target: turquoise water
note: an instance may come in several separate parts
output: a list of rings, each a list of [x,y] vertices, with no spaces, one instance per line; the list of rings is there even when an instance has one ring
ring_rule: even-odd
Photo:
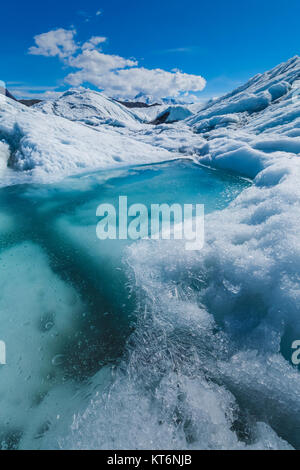
[[[53,416],[59,415],[55,400],[49,404],[50,397],[57,392],[62,404],[69,392],[71,397],[80,392],[90,378],[101,370],[118,364],[122,357],[129,337],[134,332],[137,319],[136,294],[128,278],[123,253],[132,241],[114,240],[100,241],[96,236],[96,209],[100,203],[111,203],[117,207],[119,196],[128,196],[128,204],[141,203],[148,207],[155,203],[204,204],[206,214],[226,207],[250,183],[244,179],[197,165],[189,160],[177,161],[104,172],[95,172],[69,178],[59,183],[49,185],[23,184],[0,189],[0,286],[3,294],[0,303],[0,338],[7,343],[7,365],[0,368],[1,384],[0,390],[7,410],[0,411],[0,440],[3,448],[39,447],[39,439],[45,436],[53,424]],[[24,392],[19,394],[15,389],[16,385],[24,388]],[[74,414],[77,406],[74,401]]]

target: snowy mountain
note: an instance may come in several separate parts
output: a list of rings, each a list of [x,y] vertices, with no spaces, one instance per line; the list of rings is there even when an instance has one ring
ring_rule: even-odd
[[[247,83],[224,96],[217,99],[209,101],[196,116],[189,121],[190,125],[204,124],[204,119],[208,120],[217,116],[221,120],[223,116],[234,115],[236,119],[243,119],[243,112],[247,116],[267,109],[270,105],[288,97],[288,93],[296,82],[300,79],[300,58],[297,56],[288,61],[263,74],[259,74],[250,79]],[[214,127],[213,121],[207,121],[208,128]]]
[[[270,71],[256,76],[250,80],[246,84],[214,102],[209,103],[198,113],[184,122],[191,127],[193,132],[197,133],[206,140],[203,147],[196,149],[203,163],[232,170],[253,177],[273,160],[300,154],[300,58],[297,56],[276,67]]]
[[[153,97],[153,96],[140,92],[140,93],[136,95],[133,101],[138,102],[140,102],[151,106],[156,105],[183,105],[187,104],[186,100],[180,98],[180,97],[176,98],[172,97],[166,97],[159,99]]]
[[[72,121],[82,122],[91,126],[97,126],[101,124],[107,124],[118,127],[134,126],[138,123],[139,119],[134,113],[119,103],[107,97],[101,93],[86,89],[88,90],[70,90],[66,92],[58,98],[54,100],[45,101],[35,106],[35,109],[42,111],[47,114],[51,114],[63,117]]]
[[[0,94],[0,158],[3,167],[7,166],[15,171],[7,175],[8,180],[18,181],[22,176],[26,178],[34,177],[41,181],[58,180],[67,175],[81,172],[85,169],[100,168],[108,168],[117,166],[166,160],[174,158],[168,151],[136,140],[130,136],[129,128],[124,135],[117,132],[118,128],[110,125],[100,125],[100,121],[111,124],[123,119],[122,124],[137,125],[138,123],[130,112],[116,103],[112,103],[100,95],[96,95],[97,101],[93,100],[93,106],[89,100],[86,107],[82,99],[82,94],[72,93],[59,100],[29,108]],[[5,178],[2,174],[1,183],[5,184]],[[84,98],[90,97],[90,93],[84,94]],[[104,105],[100,114],[100,104]]]
[[[2,85],[3,82],[0,81],[0,94],[6,96],[11,99],[15,101],[17,101],[15,97],[4,87]]]
[[[134,97],[133,101],[137,102],[141,102],[150,105],[159,104],[163,104],[163,100],[159,99],[155,99],[153,96],[140,92]]]
[[[136,113],[99,93],[89,90],[70,90],[55,100],[40,103],[29,109],[1,94],[0,137],[3,149],[10,148],[9,167],[27,172],[46,172],[59,177],[60,171],[69,174],[80,169],[103,166],[155,161],[189,155],[199,159],[202,163],[238,172],[254,178],[273,158],[279,159],[283,155],[299,154],[299,98],[300,58],[295,57],[266,73],[255,76],[243,86],[220,98],[200,106],[200,111],[195,113],[196,108],[188,106],[156,107],[146,108]],[[155,126],[144,124],[145,120],[166,124]],[[7,158],[7,150],[2,150],[3,159]]]
[[[155,124],[168,123],[173,123],[178,121],[183,120],[193,115],[192,111],[187,107],[189,106],[185,106],[173,105],[175,106],[171,106],[167,107],[157,115],[156,119],[151,123]]]
[[[34,99],[16,99],[7,89],[2,86],[0,81],[0,94],[1,94],[15,101],[17,101],[29,107],[40,102],[42,100]]]

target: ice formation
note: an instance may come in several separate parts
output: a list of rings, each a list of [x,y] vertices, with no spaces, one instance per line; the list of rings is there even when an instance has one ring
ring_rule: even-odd
[[[98,92],[87,90],[75,90],[68,90],[56,100],[43,102],[35,105],[35,109],[41,110],[47,114],[51,114],[93,126],[97,126],[100,124],[108,124],[112,126],[121,127],[131,126],[135,128],[138,127],[139,118],[132,111],[113,100]]]
[[[168,160],[176,157],[164,149],[155,148],[151,145],[135,140],[131,136],[117,133],[114,127],[108,126],[89,126],[82,123],[82,119],[78,118],[78,109],[74,111],[74,115],[71,120],[56,115],[43,113],[39,110],[28,108],[0,94],[0,116],[1,162],[7,157],[7,145],[10,153],[8,161],[9,167],[20,172],[11,176],[16,179],[23,172],[24,177],[33,177],[37,180],[48,181],[60,179],[66,175],[78,173],[86,169],[99,168],[107,168]],[[119,109],[119,105],[115,104],[116,108]],[[51,105],[47,103],[46,108]]]
[[[193,115],[192,111],[187,107],[189,106],[182,106],[177,105],[168,107],[159,113],[156,119],[157,122],[162,121],[160,122],[172,123],[174,122],[183,120]]]
[[[112,252],[111,258],[97,252],[92,212],[100,187],[102,196],[117,188],[115,179],[102,172],[91,181],[85,174],[78,180],[65,180],[63,187],[40,190],[39,216],[54,214],[59,209],[60,216],[52,217],[48,232],[51,247],[67,253],[66,260],[74,255],[86,278],[104,276],[98,286],[89,287],[94,294],[105,285],[104,267],[110,267],[111,302],[117,299],[122,277],[115,282],[111,272],[123,272],[131,297],[118,299],[121,306],[134,301],[135,323],[119,361],[113,365],[103,364],[78,389],[53,369],[61,359],[61,345],[76,334],[86,307],[72,283],[56,274],[58,260],[51,263],[38,236],[34,242],[21,243],[9,236],[19,221],[9,219],[8,204],[0,211],[0,234],[11,246],[0,251],[1,263],[7,268],[1,279],[4,334],[13,341],[12,335],[33,342],[40,353],[31,358],[21,356],[17,348],[12,357],[19,368],[14,373],[23,377],[33,376],[24,387],[25,398],[4,384],[13,384],[20,378],[6,376],[1,389],[6,405],[0,415],[9,428],[9,416],[17,415],[11,437],[1,422],[0,431],[4,444],[12,447],[16,441],[21,448],[146,448],[263,449],[300,448],[300,378],[298,368],[291,363],[291,344],[300,337],[300,250],[299,237],[300,215],[300,57],[295,57],[268,72],[258,75],[230,94],[208,103],[181,122],[152,125],[121,107],[105,108],[111,102],[93,92],[74,92],[38,109],[28,109],[0,95],[0,159],[3,175],[7,161],[11,171],[2,184],[18,181],[45,181],[93,168],[120,168],[121,188],[128,190],[130,176],[133,193],[137,188],[137,181],[143,180],[141,193],[154,197],[146,182],[164,170],[151,166],[156,162],[188,157],[225,177],[233,173],[249,178],[241,193],[224,206],[216,207],[205,217],[206,245],[200,252],[186,252],[183,241],[139,241]],[[42,388],[35,378],[51,374],[55,377],[54,384],[45,383],[39,396],[35,393]],[[169,195],[173,181],[163,181],[161,185]],[[147,162],[143,175],[131,167]],[[32,284],[38,285],[30,299],[25,296]],[[45,326],[50,322],[56,333],[52,338]],[[201,189],[208,192],[212,186],[207,180]],[[230,182],[226,180],[229,195],[233,189]],[[81,270],[75,280],[80,287]],[[88,96],[88,106],[85,110],[84,96]],[[2,368],[1,376],[12,373]],[[124,174],[121,166],[131,166]],[[30,411],[30,426],[25,425]],[[92,109],[94,101],[101,110]],[[17,289],[16,302],[11,301]]]

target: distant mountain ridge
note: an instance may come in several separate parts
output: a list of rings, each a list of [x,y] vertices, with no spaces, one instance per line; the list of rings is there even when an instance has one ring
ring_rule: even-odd
[[[63,117],[73,121],[81,122],[95,127],[104,124],[111,125],[115,127],[135,126],[142,120],[129,109],[118,102],[107,97],[102,93],[87,89],[82,90],[70,89],[57,98],[53,100],[44,101],[36,105],[35,108],[45,113]]]
[[[13,101],[18,101],[8,90],[0,85],[0,94],[7,96],[9,98],[15,100]]]
[[[11,99],[27,106],[30,107],[41,102],[41,100],[37,99],[23,99],[19,100],[14,97],[6,88],[0,86],[0,94],[4,95]]]
[[[115,101],[130,109],[135,108],[147,108],[156,106],[160,106],[160,104],[158,103],[148,104],[144,102],[136,101],[129,101],[113,100]]]

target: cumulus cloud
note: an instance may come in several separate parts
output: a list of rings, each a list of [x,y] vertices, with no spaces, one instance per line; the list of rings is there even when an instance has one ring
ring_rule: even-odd
[[[113,97],[134,98],[137,94],[141,93],[152,96],[157,99],[168,96],[177,96],[182,93],[192,91],[201,91],[205,85],[205,80],[201,77],[180,72],[170,72],[159,69],[147,69],[143,67],[135,67],[116,69],[110,68],[106,58],[105,63],[106,69],[104,73],[98,61],[93,63],[87,62],[87,66],[80,61],[83,66],[81,70],[70,74],[66,77],[66,81],[73,86],[77,86],[85,82],[88,82],[105,91],[106,94]]]
[[[59,56],[57,57],[63,58],[68,57],[74,54],[78,48],[77,44],[75,42],[74,37],[77,31],[73,30],[66,30],[61,28],[54,30],[34,36],[34,40],[36,45],[29,48],[29,54],[36,55],[40,55],[49,57]]]
[[[60,29],[34,37],[36,45],[28,50],[32,54],[50,56],[59,56],[70,67],[74,69],[64,80],[69,84],[76,87],[88,82],[103,91],[109,96],[117,98],[133,98],[140,93],[152,96],[156,99],[169,96],[175,96],[200,91],[207,85],[205,80],[202,76],[188,74],[178,70],[168,71],[160,69],[148,69],[144,67],[139,67],[138,61],[132,58],[128,59],[117,55],[104,54],[101,49],[101,44],[105,43],[106,38],[101,36],[94,36],[79,46],[75,43],[74,36],[77,32]]]
[[[138,65],[137,61],[130,59],[126,59],[120,56],[105,54],[95,49],[84,49],[80,54],[75,57],[69,57],[68,65],[74,68],[81,69],[79,72],[69,75],[66,80],[73,85],[79,85],[84,82],[89,82],[99,87],[98,78],[102,77],[108,73],[108,72],[127,67],[133,67]],[[72,76],[72,82],[70,81]]]
[[[97,46],[107,41],[107,39],[106,37],[96,36],[92,36],[88,41],[84,42],[82,46],[82,50],[89,49],[93,49]]]

